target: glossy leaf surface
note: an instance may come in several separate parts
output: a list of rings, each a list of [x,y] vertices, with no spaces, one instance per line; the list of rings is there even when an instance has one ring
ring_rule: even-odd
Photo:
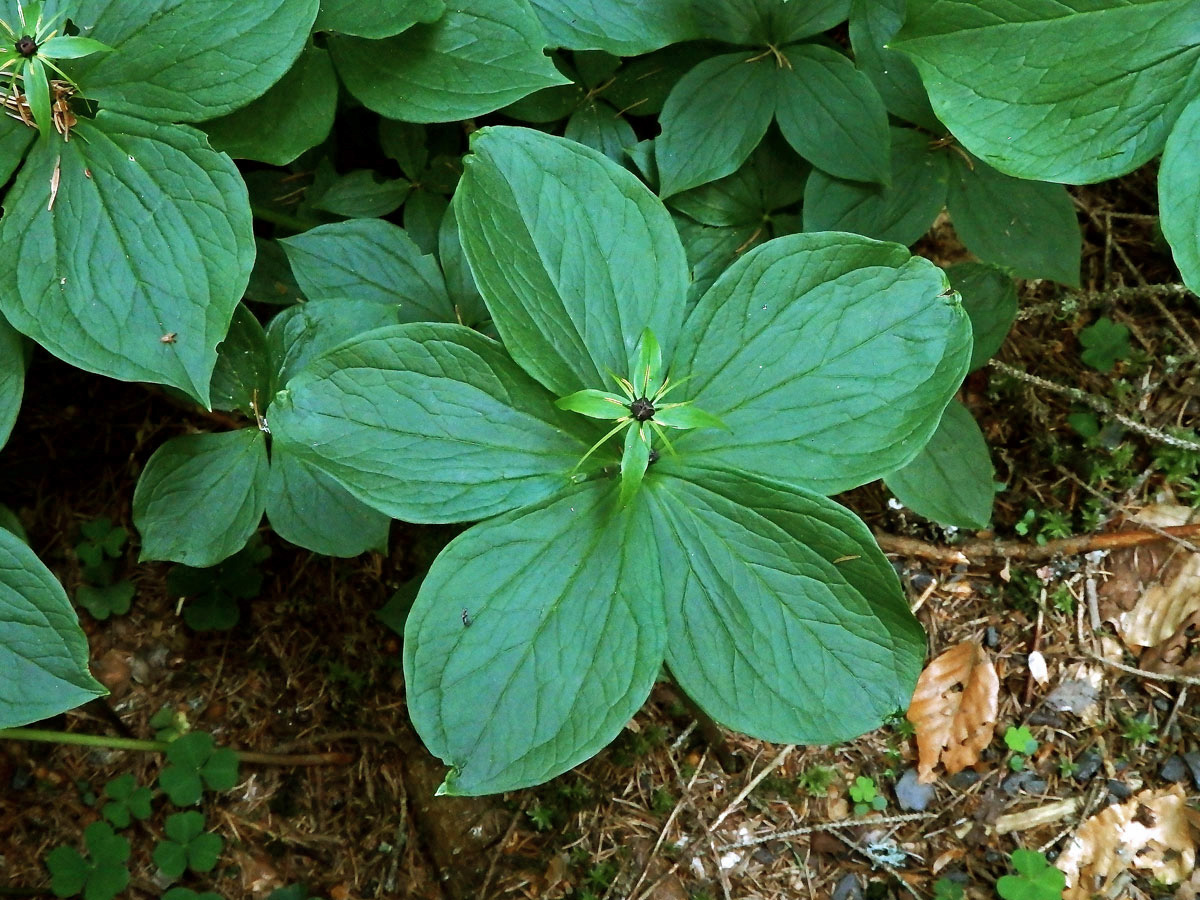
[[[1162,231],[1172,248],[1175,260],[1185,283],[1193,293],[1200,289],[1200,150],[1200,94],[1184,111],[1167,141],[1159,172],[1158,191]]]

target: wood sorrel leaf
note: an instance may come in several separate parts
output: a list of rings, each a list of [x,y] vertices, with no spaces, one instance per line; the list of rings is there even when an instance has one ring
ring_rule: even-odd
[[[109,0],[82,0],[70,6],[70,18],[84,35],[106,43],[114,51],[87,57],[72,66],[70,72],[84,87],[87,97],[106,109],[160,122],[195,122],[229,113],[258,97],[287,72],[304,47],[319,7],[319,0],[258,0],[252,3],[231,3],[226,0],[150,0],[138,3],[114,3]]]
[[[88,667],[88,645],[69,600],[60,584],[26,544],[10,531],[0,528],[0,728],[15,727],[44,719],[80,705],[107,692],[90,674]]]
[[[658,570],[665,580],[668,667],[687,694],[720,723],[770,741],[785,743],[827,743],[848,739],[878,726],[886,717],[908,704],[926,649],[921,629],[909,611],[897,578],[865,525],[847,510],[812,492],[735,471],[711,470],[689,472],[695,483],[667,476],[673,463],[666,457],[655,465],[666,467],[645,483],[659,548]]]
[[[282,445],[273,446],[267,487],[265,511],[271,526],[280,537],[311,551],[337,557],[353,557],[371,549],[385,551],[390,521],[388,517],[357,500],[330,476],[307,461],[296,457]]]
[[[1037,0],[1016,4],[1003,0],[908,0],[906,24],[890,45],[910,55],[920,71],[938,117],[970,151],[1001,171],[1019,177],[1071,183],[1095,182],[1129,172],[1160,152],[1173,123],[1196,90],[1200,50],[1194,0],[1101,0],[1063,3],[1056,0]]]
[[[747,253],[726,272],[699,302],[686,322],[672,375],[690,379],[672,400],[694,400],[695,405],[723,420],[729,430],[706,428],[688,432],[676,442],[680,454],[705,466],[721,465],[757,473],[824,493],[834,493],[873,480],[909,462],[929,438],[944,408],[965,375],[971,349],[969,320],[940,269],[897,246],[846,234],[804,234],[778,238]]]
[[[454,202],[462,243],[476,282],[508,351],[519,365],[558,396],[608,383],[607,371],[626,376],[636,365],[636,349],[645,327],[654,331],[665,359],[670,359],[679,329],[687,286],[687,268],[683,250],[667,211],[638,179],[599,153],[575,143],[527,129],[492,127],[477,131]]]
[[[476,520],[540,501],[567,487],[570,475],[596,435],[585,418],[555,409],[551,396],[519,368],[497,343],[462,326],[446,324],[412,324],[379,329],[323,355],[293,378],[271,406],[269,421],[275,443],[326,471],[363,502],[395,518],[421,523]]]
[[[1184,110],[1167,141],[1159,172],[1158,190],[1162,231],[1172,248],[1175,260],[1185,284],[1194,292],[1200,291],[1200,200],[1197,196],[1197,186],[1200,182],[1200,161],[1197,157],[1197,149],[1200,145],[1200,94]]]
[[[741,52],[714,57],[697,65],[679,81],[668,97],[661,116],[662,133],[655,141],[655,155],[660,177],[660,196],[666,197],[733,173],[744,163],[762,139],[775,114],[778,71],[774,58],[755,58],[760,54]],[[713,127],[714,122],[722,122],[722,127]]]
[[[589,758],[613,739],[646,698],[661,668],[665,636],[654,536],[644,509],[638,503],[622,511],[612,482],[588,482],[554,499],[475,526],[454,540],[437,558],[420,590],[405,627],[404,667],[409,715],[429,750],[454,768],[442,790],[453,795],[493,793],[538,784]]]
[[[229,158],[210,149],[202,133],[185,126],[157,124],[102,111],[94,120],[81,120],[72,131],[80,139],[38,141],[5,199],[5,215],[0,221],[0,279],[12,287],[0,297],[0,307],[11,324],[60,358],[80,368],[122,380],[155,382],[180,388],[206,405],[217,349],[248,279],[255,254],[246,186]]]
[[[402,228],[378,219],[365,219],[319,226],[296,236],[280,240],[299,285],[309,299],[345,298],[371,301],[398,306],[399,322],[436,321],[454,321],[454,311],[446,290],[444,280],[433,257],[422,253]]]
[[[588,389],[571,394],[555,401],[555,405],[560,409],[578,413],[593,418],[608,420],[613,420],[629,416],[629,398],[597,390]]]
[[[778,69],[776,118],[784,136],[797,152],[821,169],[835,176],[866,182],[886,183],[890,177],[887,112],[878,93],[867,77],[844,54],[818,44],[800,44],[783,49],[788,65]]]
[[[329,44],[338,72],[349,91],[370,109],[390,118],[419,123],[446,122],[468,118],[496,110],[539,89],[568,82],[542,52],[546,42],[540,24],[526,0],[463,0],[432,24],[419,24],[398,35],[377,42],[351,37],[330,37]]]
[[[195,567],[213,566],[240,550],[258,527],[265,506],[268,463],[264,434],[254,427],[221,433],[186,435],[170,439],[153,453],[140,477],[133,498],[133,520],[142,537],[140,560],[171,560]]]
[[[986,527],[990,519],[994,494],[994,473],[985,438],[971,413],[959,401],[951,401],[929,442],[909,464],[885,477],[886,484],[899,501],[916,513],[942,525],[976,529]]]

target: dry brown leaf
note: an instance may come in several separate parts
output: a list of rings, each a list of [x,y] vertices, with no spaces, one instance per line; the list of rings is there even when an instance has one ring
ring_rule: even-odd
[[[1148,870],[1158,880],[1170,884],[1185,880],[1195,867],[1196,850],[1186,808],[1184,791],[1178,784],[1167,789],[1141,791],[1122,804],[1110,806],[1084,821],[1055,864],[1066,876],[1067,887],[1063,900],[1089,900],[1097,892],[1103,894],[1120,873],[1130,868]]]
[[[1181,623],[1200,610],[1200,555],[1184,552],[1174,544],[1163,544],[1154,547],[1123,550],[1111,555],[1108,565],[1114,576],[1100,591],[1106,618],[1114,622],[1126,645],[1131,648],[1155,647],[1176,632]],[[1144,508],[1132,521],[1160,527],[1186,524],[1195,519],[1195,510],[1174,504],[1159,504]]]
[[[928,664],[919,679],[906,716],[914,726],[918,747],[918,779],[922,784],[935,780],[934,770],[940,760],[947,773],[953,774],[974,763],[991,740],[998,713],[999,680],[991,660],[984,649],[976,643],[968,641],[950,648]]]

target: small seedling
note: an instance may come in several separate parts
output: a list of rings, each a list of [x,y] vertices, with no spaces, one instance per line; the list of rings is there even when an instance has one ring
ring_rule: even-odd
[[[167,839],[158,844],[153,853],[153,861],[168,878],[176,879],[188,869],[201,873],[212,871],[224,846],[224,840],[218,835],[205,831],[205,819],[202,813],[194,811],[172,814],[166,819],[164,830]]]
[[[1080,344],[1085,348],[1080,354],[1080,358],[1085,364],[1102,372],[1110,372],[1118,361],[1129,358],[1131,351],[1129,329],[1102,315],[1096,322],[1082,330],[1079,335]]]
[[[870,810],[880,811],[886,808],[887,803],[886,798],[879,794],[874,779],[866,776],[857,776],[854,782],[849,789],[849,793],[852,799],[856,801],[855,812],[859,816]]]
[[[1123,721],[1124,730],[1121,735],[1135,747],[1145,744],[1157,743],[1157,736],[1155,727],[1147,717],[1131,717]]]
[[[168,704],[164,704],[149,720],[149,725],[156,730],[156,740],[168,742],[174,741],[191,730],[191,725],[185,712],[177,710]]]
[[[186,806],[198,803],[205,787],[216,792],[232,789],[236,784],[238,776],[238,763],[236,753],[228,748],[215,748],[212,736],[204,732],[191,732],[170,744],[165,752],[170,765],[159,775],[159,785],[176,806]]]
[[[120,615],[128,613],[135,590],[133,584],[125,579],[117,580],[115,562],[122,554],[129,534],[123,526],[115,525],[106,517],[81,525],[82,539],[75,549],[85,584],[81,585],[76,594],[76,599],[95,619],[103,621],[115,614]]]
[[[1059,900],[1065,888],[1065,876],[1063,872],[1049,865],[1043,854],[1031,850],[1017,849],[1012,854],[1011,861],[1018,874],[1002,876],[996,883],[997,892],[1003,900]]]
[[[148,787],[138,785],[133,775],[128,773],[108,782],[104,788],[104,793],[109,799],[102,809],[102,816],[117,828],[127,828],[130,824],[133,817],[142,820],[150,818],[152,793]]]
[[[1015,771],[1019,771],[1024,768],[1027,757],[1037,751],[1039,744],[1026,726],[1009,726],[1005,733],[1004,738],[1006,744],[1013,754],[1009,761],[1009,767]]]
[[[130,855],[130,841],[117,835],[107,822],[95,822],[84,830],[84,840],[89,853],[86,858],[73,848],[62,846],[54,849],[46,858],[46,864],[52,876],[51,889],[56,896],[65,898],[84,893],[86,900],[111,900],[128,885],[130,875],[126,863]]]
[[[825,766],[815,765],[806,769],[799,777],[799,789],[811,796],[818,797],[825,796],[829,788],[837,778],[837,773],[835,769]]]
[[[255,535],[244,548],[219,564],[208,568],[195,568],[178,564],[167,574],[167,595],[183,600],[183,617],[186,624],[196,630],[227,630],[235,627],[240,618],[239,601],[252,599],[260,593],[263,576],[259,565],[270,556],[270,549],[262,544],[262,540]]]
[[[552,829],[554,814],[552,809],[546,806],[540,804],[536,804],[527,811],[527,815],[538,831],[548,831]]]

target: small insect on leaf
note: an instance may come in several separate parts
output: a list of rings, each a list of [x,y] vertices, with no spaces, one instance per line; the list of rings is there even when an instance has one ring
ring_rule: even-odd
[[[160,342],[164,344],[175,344],[177,337],[177,332],[169,332],[164,334],[160,338]]]
[[[462,611],[461,616],[462,622],[464,627],[468,627],[472,624],[473,620],[469,614],[469,612],[465,607]]]

